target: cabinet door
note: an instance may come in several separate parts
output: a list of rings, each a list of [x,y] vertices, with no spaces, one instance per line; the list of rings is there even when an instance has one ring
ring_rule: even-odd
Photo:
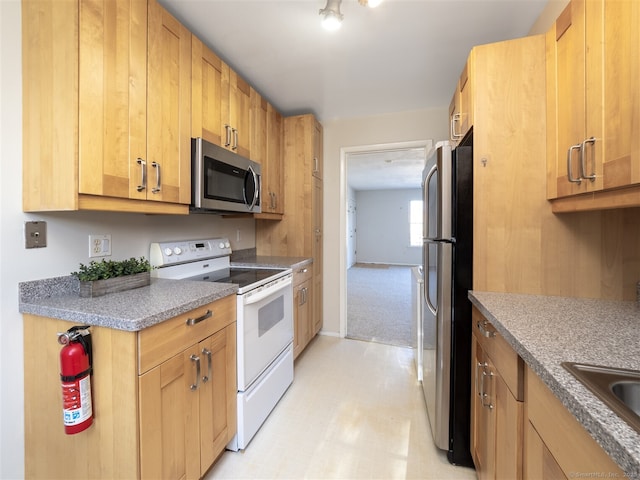
[[[266,157],[262,172],[263,176],[263,193],[266,187],[267,196],[263,196],[263,212],[266,204],[270,213],[284,214],[284,185],[283,152],[282,148],[283,136],[283,123],[282,116],[271,104],[267,104],[267,148]]]
[[[148,16],[148,85],[147,108],[147,199],[167,202],[189,204],[191,199],[190,187],[191,157],[191,33],[154,0],[150,0]]]
[[[589,67],[588,74],[594,77],[592,81],[596,84],[603,81],[602,93],[595,89],[588,101],[595,105],[593,113],[589,111],[589,122],[587,135],[597,137],[602,132],[603,142],[596,142],[594,156],[602,155],[603,161],[602,172],[604,189],[640,184],[640,99],[637,94],[640,88],[640,9],[636,1],[626,0],[624,1],[612,1],[587,3],[587,24],[588,32],[593,28],[597,34],[594,39],[590,32],[587,37],[589,54],[588,61],[593,57],[592,62],[598,62],[593,68]],[[603,112],[597,107],[604,101]],[[596,65],[602,65],[601,71]],[[590,20],[592,16],[594,26]]]
[[[137,158],[146,159],[146,152],[147,12],[146,2],[126,0],[109,1],[97,0],[81,0],[79,4],[79,132],[79,193],[123,198],[146,199],[146,191],[138,191],[137,186],[141,184],[141,169],[137,164]]]
[[[530,479],[551,480],[566,479],[566,476],[548,449],[531,423],[526,421],[526,448],[524,468],[524,477]]]
[[[311,280],[306,280],[295,287],[294,292],[294,358],[300,354],[311,338],[311,330],[312,300],[309,294],[311,287]]]
[[[321,329],[323,321],[322,289],[323,269],[323,182],[314,177],[312,199],[313,216],[314,222],[313,226],[314,242],[313,246],[314,272],[313,293],[314,300],[313,313],[313,335]]]
[[[199,432],[199,392],[191,386],[199,382],[195,358],[199,358],[199,350],[197,345],[178,354],[139,377],[140,433],[140,473],[142,479],[200,479]]]
[[[586,137],[586,84],[585,19],[586,13],[584,0],[573,0],[560,15],[551,31],[555,34],[548,36],[547,56],[548,78],[548,140],[552,145],[552,157],[555,162],[553,173],[555,180],[555,196],[559,197],[586,192],[588,181],[570,182],[568,175],[568,162],[570,166],[572,178],[577,179],[580,175],[580,157],[578,148],[568,151],[573,146],[579,147]]]
[[[474,383],[472,391],[471,410],[471,451],[477,474],[479,479],[495,479],[495,460],[496,438],[495,401],[492,397],[495,388],[492,382],[493,367],[474,334],[472,345],[472,357],[473,361],[472,370],[474,374]]]
[[[199,344],[199,354],[202,362],[201,367],[200,410],[200,461],[201,475],[205,473],[235,434],[237,427],[237,401],[236,348],[236,324],[232,323],[224,329],[209,337]]]
[[[222,61],[194,35],[192,35],[192,103],[191,136],[195,138],[200,137],[218,146],[222,146],[222,134],[224,130],[223,124],[227,116],[222,113]]]
[[[230,149],[243,156],[250,158],[250,86],[230,68],[225,64],[223,64],[222,77],[222,104],[223,114],[226,114],[226,120],[223,125],[223,138],[227,138],[227,134],[229,134],[228,140],[223,142],[223,146]]]
[[[264,167],[267,151],[267,101],[255,90],[250,87],[250,146],[251,160],[260,163]],[[264,168],[261,175],[264,177]]]

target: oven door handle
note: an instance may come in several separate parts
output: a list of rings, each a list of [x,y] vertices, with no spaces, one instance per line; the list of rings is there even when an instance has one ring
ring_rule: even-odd
[[[249,293],[243,296],[243,304],[248,305],[256,303],[274,294],[288,286],[292,285],[292,280],[290,276],[289,278],[278,282],[277,284],[258,292],[254,294]]]

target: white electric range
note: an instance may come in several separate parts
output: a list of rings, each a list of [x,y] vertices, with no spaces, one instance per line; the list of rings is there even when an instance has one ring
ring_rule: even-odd
[[[152,276],[159,278],[195,281],[206,281],[237,284],[237,340],[238,432],[226,448],[236,451],[246,447],[293,380],[293,298],[291,269],[237,266],[231,266],[230,257],[232,252],[228,238],[212,238],[210,239],[151,243],[150,249],[150,262],[153,267]]]

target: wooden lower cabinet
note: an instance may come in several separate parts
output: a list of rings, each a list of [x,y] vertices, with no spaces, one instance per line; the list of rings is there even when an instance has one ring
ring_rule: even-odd
[[[313,290],[313,267],[309,264],[294,271],[293,280],[294,302],[294,359],[301,353],[316,333],[313,314],[314,299]]]
[[[86,430],[74,435],[64,434],[59,371],[57,332],[64,332],[74,324],[66,321],[24,314],[25,368],[25,478],[104,479],[200,479],[236,433],[236,298],[232,295],[138,332],[130,332],[92,325],[93,361],[92,388],[94,423]],[[212,315],[190,326],[186,320],[201,317],[211,310]]]
[[[525,478],[546,479],[591,477],[606,478],[625,478],[626,475],[564,406],[561,402],[532,370],[527,368],[525,373],[526,381],[525,397],[526,401],[526,429],[524,471]]]
[[[236,326],[234,322],[222,330],[171,358],[140,377],[140,456],[141,478],[201,478],[222,451],[235,433],[236,403],[236,392],[226,387],[236,384],[235,359],[236,355]]]
[[[522,479],[523,413],[523,362],[485,318],[474,308],[473,312],[472,371],[473,383],[471,405],[471,452],[479,479]]]

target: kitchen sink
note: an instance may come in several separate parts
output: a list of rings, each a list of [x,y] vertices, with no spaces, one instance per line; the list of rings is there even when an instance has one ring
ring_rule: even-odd
[[[571,373],[592,392],[633,428],[640,433],[640,371],[569,362],[565,362],[561,365]]]

